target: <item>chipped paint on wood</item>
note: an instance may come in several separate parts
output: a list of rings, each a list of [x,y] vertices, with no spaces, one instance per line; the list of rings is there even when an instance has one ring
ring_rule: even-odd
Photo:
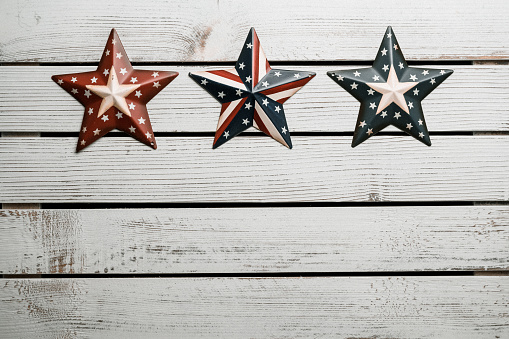
[[[509,266],[507,247],[509,240],[509,206],[451,206],[445,207],[431,206],[425,207],[272,208],[159,209],[59,210],[29,211],[0,211],[0,256],[4,259],[0,264],[0,273],[8,274],[25,273],[172,273],[319,272],[415,271],[444,270],[506,270]]]

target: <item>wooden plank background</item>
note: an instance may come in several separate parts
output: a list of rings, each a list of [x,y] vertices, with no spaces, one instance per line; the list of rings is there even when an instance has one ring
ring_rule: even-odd
[[[0,338],[192,337],[292,338],[307,337],[392,338],[508,338],[509,198],[509,49],[508,2],[442,1],[411,2],[395,0],[385,2],[271,1],[96,1],[77,3],[62,1],[11,0],[0,2],[0,194],[0,287]],[[284,106],[295,149],[289,150],[258,133],[241,135],[214,151],[211,146],[220,106],[186,75],[193,70],[231,68],[250,27],[255,27],[272,66],[317,72],[317,76]],[[52,82],[49,76],[95,69],[109,31],[115,26],[136,69],[177,70],[181,75],[147,105],[159,147],[156,151],[116,132],[103,138],[77,155],[74,151],[84,108]],[[422,103],[433,146],[428,148],[393,128],[353,149],[350,145],[359,103],[325,76],[328,70],[370,66],[387,25],[392,25],[408,62],[419,67],[455,69],[455,73]]]

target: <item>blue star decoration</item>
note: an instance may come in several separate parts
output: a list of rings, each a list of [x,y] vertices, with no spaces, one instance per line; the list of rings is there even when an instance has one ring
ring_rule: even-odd
[[[220,102],[222,106],[213,144],[213,148],[217,148],[237,135],[252,126],[268,135],[288,148],[292,148],[290,135],[282,104],[313,78],[316,74],[311,72],[273,69],[269,65],[255,30],[251,28],[235,67],[226,70],[191,72],[190,77],[216,99]]]
[[[387,29],[375,60],[371,68],[331,71],[327,73],[331,78],[359,101],[361,105],[352,143],[353,148],[391,124],[427,145],[431,147],[431,142],[424,118],[421,101],[448,77],[452,74],[452,70],[407,67],[408,66],[392,29],[389,25]]]

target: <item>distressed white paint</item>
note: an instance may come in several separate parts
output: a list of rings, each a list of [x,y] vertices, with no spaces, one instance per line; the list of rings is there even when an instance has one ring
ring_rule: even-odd
[[[0,328],[2,335],[8,338],[26,338],[27,333],[37,333],[37,338],[75,337],[139,338],[143,337],[206,338],[405,338],[505,338],[509,336],[507,313],[509,298],[509,277],[464,277],[416,277],[266,278],[205,278],[85,279],[5,280],[0,288]]]
[[[509,131],[509,115],[506,107],[509,100],[509,65],[445,66],[418,66],[424,68],[453,68],[455,72],[422,102],[429,131]],[[45,67],[23,66],[0,67],[0,127],[0,131],[79,132],[85,109],[78,102],[50,79],[50,75],[90,71],[97,66],[52,66]],[[356,66],[285,66],[281,68],[303,70],[316,72],[317,76],[296,95],[285,104],[285,112],[291,132],[352,132],[355,126],[360,104],[326,75],[326,71],[351,68]],[[145,66],[136,68],[179,71],[180,75],[148,104],[151,121],[155,132],[215,132],[221,106],[188,76],[188,72],[203,69],[222,69],[226,66]],[[388,127],[388,131],[397,129]]]
[[[509,269],[509,206],[489,206],[361,207],[283,208],[147,209],[71,210],[0,210],[0,273],[7,274],[62,273],[151,273],[340,272]]]
[[[0,62],[26,61],[49,62],[97,62],[111,27],[117,29],[129,56],[134,61],[205,61],[236,60],[250,27],[256,28],[264,49],[269,60],[373,60],[387,25],[392,25],[405,54],[410,59],[509,59],[509,28],[507,24],[508,2],[503,0],[485,2],[470,0],[443,1],[435,0],[411,2],[403,0],[395,0],[377,3],[372,1],[336,2],[324,0],[308,1],[241,1],[229,0],[165,1],[149,0],[141,2],[109,1],[92,0],[85,3],[76,3],[63,0],[48,2],[33,0],[0,1],[0,19],[2,23]]]
[[[267,137],[239,136],[217,149],[212,150],[212,137],[157,137],[159,148],[155,151],[128,137],[102,138],[82,152],[75,153],[76,138],[0,138],[0,201],[8,203],[21,202],[284,202],[309,201],[436,201],[453,200],[496,201],[509,200],[509,138],[502,136],[432,136],[433,146],[427,148],[409,136],[376,136],[354,149],[350,147],[351,137],[292,137],[294,149],[289,150]]]

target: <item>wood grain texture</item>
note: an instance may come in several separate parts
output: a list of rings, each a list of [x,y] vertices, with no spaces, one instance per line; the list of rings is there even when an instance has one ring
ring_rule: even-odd
[[[233,208],[197,209],[121,209],[99,210],[0,210],[0,274],[64,273],[189,273],[302,272],[344,272],[450,270],[509,270],[509,206],[428,206],[422,207]]]
[[[35,0],[13,0],[0,2],[0,17],[3,27],[0,37],[0,62],[97,62],[110,29],[114,26],[118,31],[130,58],[134,61],[213,61],[236,60],[250,27],[255,26],[269,60],[373,60],[388,23],[393,26],[404,53],[410,59],[509,59],[509,28],[507,24],[508,2],[502,0],[486,2],[472,1],[447,1],[432,0],[412,3],[401,0],[395,0],[376,5],[371,1],[359,1],[346,3],[323,0],[313,1],[261,1],[207,0],[184,2],[176,0],[163,2],[152,0],[141,2],[104,1],[94,0],[82,5],[63,0],[48,3]]]
[[[422,102],[429,131],[509,131],[509,116],[506,105],[509,100],[509,65],[452,66],[456,72]],[[51,75],[94,70],[95,66],[36,67],[32,66],[0,66],[0,132],[79,132],[85,108],[50,79]],[[317,72],[317,76],[285,105],[286,115],[291,132],[352,132],[355,126],[360,104],[326,75],[326,71],[353,68],[358,66],[282,66],[282,68]],[[193,82],[187,73],[203,69],[223,69],[227,66],[163,66],[153,65],[138,68],[179,71],[180,75],[148,104],[151,121],[155,132],[215,132],[220,110],[219,103]],[[432,65],[428,68],[451,68],[451,66]],[[386,131],[396,131],[394,127]]]
[[[509,334],[509,321],[507,317],[509,298],[509,277],[408,277],[278,278],[250,278],[114,279],[95,279],[5,280],[0,289],[0,331],[7,338],[26,338],[26,333],[37,333],[37,338],[75,337],[138,338],[142,337],[207,338],[315,338],[322,337],[367,338],[506,338]]]
[[[161,137],[157,139],[159,148],[155,151],[128,137],[102,138],[82,152],[74,153],[76,138],[0,138],[0,201],[5,203],[82,202],[251,202],[370,201],[509,201],[509,138],[502,136],[432,136],[433,147],[425,147],[409,136],[377,136],[357,148],[350,148],[351,137],[292,137],[294,149],[289,150],[267,137],[239,136],[218,149],[212,150],[212,137]]]

